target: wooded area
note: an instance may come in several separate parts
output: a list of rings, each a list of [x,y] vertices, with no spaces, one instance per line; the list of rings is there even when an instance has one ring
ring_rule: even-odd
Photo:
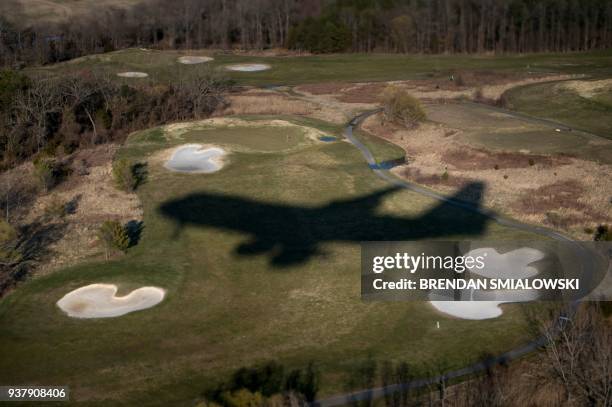
[[[56,77],[30,78],[18,72],[8,70],[0,72],[0,169],[9,168],[25,159],[34,155],[43,156],[61,156],[83,146],[89,146],[114,140],[120,140],[130,132],[168,122],[206,118],[223,100],[223,94],[231,84],[227,80],[207,71],[197,73],[171,85],[152,86],[145,84],[137,86],[120,85],[108,77],[86,73]]]
[[[85,16],[54,24],[47,22],[25,26],[11,20],[7,14],[18,13],[19,3],[4,7],[4,16],[0,16],[0,63],[6,65],[18,63],[51,63],[90,53],[106,51],[132,46],[153,47],[163,49],[219,48],[262,49],[273,47],[284,47],[320,53],[349,51],[354,52],[452,53],[575,51],[608,48],[612,46],[612,0],[303,0],[179,0],[170,2],[163,0],[145,0],[130,9],[98,9]]]

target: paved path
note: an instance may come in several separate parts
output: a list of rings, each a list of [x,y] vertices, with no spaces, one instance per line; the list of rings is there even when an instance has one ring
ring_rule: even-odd
[[[467,202],[456,200],[396,177],[384,169],[380,169],[371,151],[353,135],[354,129],[370,116],[378,113],[383,109],[378,109],[363,113],[352,119],[345,130],[345,136],[354,146],[360,150],[370,168],[378,177],[395,185],[448,204],[483,215],[501,225],[533,233],[545,237],[564,242],[573,242],[581,253],[586,269],[593,269],[592,256],[584,247],[570,238],[547,228],[525,224],[499,215],[492,210],[473,205]],[[399,384],[362,390],[321,399],[314,402],[313,406],[327,407],[345,405],[353,402],[376,399],[398,391],[419,388],[483,371],[490,366],[516,359],[534,351],[546,343],[546,338],[542,336],[521,347],[514,349],[486,362],[478,362],[463,368],[432,377],[414,380],[409,383]],[[559,124],[548,121],[544,122],[540,121],[540,124],[545,124],[559,128]],[[576,309],[577,301],[571,306],[571,314]],[[513,112],[503,110],[504,113],[516,116]],[[555,329],[560,329],[561,318]],[[516,117],[523,120],[523,117]]]

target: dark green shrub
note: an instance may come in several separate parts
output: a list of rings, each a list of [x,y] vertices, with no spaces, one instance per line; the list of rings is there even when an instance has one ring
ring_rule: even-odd
[[[535,165],[535,161],[533,159],[529,159],[528,162],[530,166],[534,166]]]
[[[117,187],[122,190],[128,192],[133,192],[136,188],[138,184],[138,179],[136,176],[134,169],[134,165],[128,160],[123,158],[118,160],[113,163],[113,167],[112,172],[113,178]]]
[[[126,252],[130,245],[130,241],[128,233],[125,227],[117,221],[105,221],[98,230],[98,237],[105,247],[106,258],[108,258],[110,252],[117,251]]]
[[[100,109],[96,111],[96,123],[101,123],[104,129],[108,130],[111,129],[112,123],[112,116],[110,112],[108,110],[104,109]]]
[[[22,258],[21,252],[16,248],[18,235],[14,228],[7,222],[1,219],[0,220],[0,262],[6,265],[10,265],[18,263]]]
[[[612,241],[612,229],[607,225],[602,225],[598,226],[595,232],[594,239],[596,241]]]
[[[62,166],[56,159],[47,157],[39,157],[33,161],[35,175],[38,180],[41,187],[46,191],[51,189],[58,184],[63,174]]]

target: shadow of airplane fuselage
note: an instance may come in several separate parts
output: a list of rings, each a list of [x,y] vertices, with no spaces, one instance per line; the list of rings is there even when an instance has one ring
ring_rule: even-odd
[[[216,194],[197,193],[163,203],[159,209],[164,216],[177,222],[177,232],[187,225],[216,228],[241,232],[249,235],[250,239],[235,248],[238,255],[270,255],[271,266],[284,267],[304,262],[320,251],[320,243],[335,241],[353,242],[372,241],[402,241],[458,235],[481,235],[486,228],[487,218],[474,212],[456,207],[450,203],[442,202],[417,218],[407,218],[375,213],[384,198],[401,188],[393,187],[354,199],[334,201],[320,207],[305,207],[261,202],[246,198]],[[472,194],[476,191],[481,193],[484,187],[481,183],[470,183],[450,200],[459,200],[468,190]],[[472,204],[476,210],[479,206],[479,201]]]

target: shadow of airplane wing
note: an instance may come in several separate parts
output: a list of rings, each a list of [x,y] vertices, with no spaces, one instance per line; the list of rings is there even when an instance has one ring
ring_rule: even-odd
[[[158,210],[166,217],[175,221],[179,230],[188,225],[236,231],[249,235],[247,241],[236,247],[235,253],[242,256],[269,255],[271,266],[284,267],[305,262],[320,251],[320,245],[325,242],[335,241],[356,242],[371,240],[401,241],[457,235],[479,235],[486,227],[487,218],[457,207],[448,202],[442,202],[421,216],[415,218],[380,215],[375,213],[385,197],[400,189],[395,186],[350,200],[336,201],[316,208],[268,203],[240,197],[202,193],[198,193],[166,202]],[[483,184],[474,183],[467,186],[450,199],[458,200],[469,191],[481,193]]]

